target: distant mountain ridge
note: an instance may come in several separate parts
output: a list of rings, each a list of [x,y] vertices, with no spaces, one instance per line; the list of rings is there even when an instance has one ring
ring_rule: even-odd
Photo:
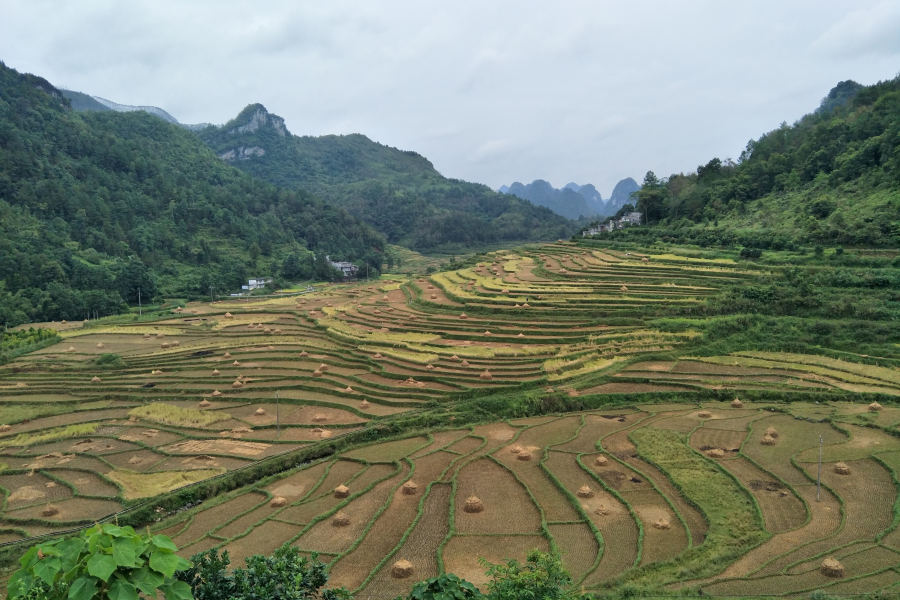
[[[70,100],[73,109],[77,111],[99,111],[132,112],[143,111],[158,117],[168,122],[185,128],[189,130],[194,131],[210,126],[210,123],[190,124],[182,124],[173,116],[163,109],[153,106],[137,106],[120,104],[98,96],[94,96],[71,90],[61,89],[62,95]]]
[[[557,213],[570,219],[578,219],[582,217],[610,216],[616,213],[622,206],[630,201],[630,194],[641,189],[635,180],[629,177],[618,182],[609,199],[604,200],[593,184],[578,185],[571,181],[559,190],[546,181],[538,179],[526,185],[516,181],[509,186],[500,186],[498,192],[517,196],[539,206],[544,206]]]

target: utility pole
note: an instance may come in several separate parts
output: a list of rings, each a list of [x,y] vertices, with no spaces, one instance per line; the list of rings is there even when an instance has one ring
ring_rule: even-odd
[[[818,462],[817,490],[817,502],[820,502],[821,476],[822,454],[823,438],[820,433],[820,440]]]
[[[210,298],[211,304],[213,301],[213,287],[211,284],[210,289]]]
[[[141,296],[141,292],[140,288],[138,288],[139,306],[139,316],[142,316],[142,311]]]
[[[276,439],[280,439],[280,424],[279,401],[279,393],[277,390],[275,395],[276,401],[276,416],[277,434]]]

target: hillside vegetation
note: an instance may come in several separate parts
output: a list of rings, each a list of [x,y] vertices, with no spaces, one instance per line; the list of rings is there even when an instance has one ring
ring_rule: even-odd
[[[826,96],[820,108],[791,125],[786,123],[748,143],[737,162],[715,158],[691,173],[660,178],[648,171],[640,191],[638,207],[656,227],[631,229],[613,234],[616,238],[640,238],[643,242],[658,240],[691,243],[703,246],[738,245],[755,248],[789,249],[806,244],[897,247],[900,241],[900,77],[866,87],[843,81]]]
[[[313,261],[313,254],[370,263],[370,269],[380,270],[386,242],[382,236],[347,213],[301,190],[285,191],[251,177],[218,159],[194,134],[144,112],[75,112],[61,92],[44,79],[0,65],[0,321],[12,325],[29,321],[77,319],[116,312],[123,301],[137,302],[139,288],[145,301],[157,295],[183,295],[234,290],[255,274],[301,279],[311,277],[323,261]]]
[[[287,131],[281,118],[270,113],[260,103],[248,106],[233,120],[219,128],[209,127],[197,133],[221,157],[238,168],[277,186],[289,189],[305,189],[343,208],[384,234],[390,242],[422,251],[435,250],[454,251],[487,243],[554,239],[569,236],[575,227],[571,222],[549,210],[513,196],[500,194],[483,185],[447,178],[441,175],[426,158],[412,151],[403,151],[374,142],[363,135],[296,136]]]

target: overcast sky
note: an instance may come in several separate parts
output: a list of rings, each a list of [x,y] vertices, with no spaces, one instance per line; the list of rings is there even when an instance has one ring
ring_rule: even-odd
[[[900,2],[754,0],[750,2],[694,1],[451,1],[204,1],[0,0],[0,58],[10,67],[44,76],[55,84],[122,103],[160,106],[184,123],[228,121],[249,103],[261,102],[297,135],[362,133],[379,142],[423,154],[445,175],[492,185],[545,178],[558,188],[570,181],[595,184],[605,198],[619,179],[630,176],[639,181],[649,168],[662,175],[691,170],[715,156],[737,158],[748,140],[811,111],[836,82],[849,78],[867,85],[900,72]]]

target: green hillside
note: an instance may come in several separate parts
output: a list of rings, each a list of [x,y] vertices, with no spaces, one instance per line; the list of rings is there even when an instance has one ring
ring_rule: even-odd
[[[703,246],[736,245],[761,249],[787,249],[808,245],[897,247],[900,243],[900,77],[866,87],[849,81],[838,84],[823,101],[820,108],[791,125],[784,124],[749,143],[736,162],[714,158],[691,174],[680,173],[661,179],[649,171],[639,194],[639,207],[657,227],[635,228],[614,233],[616,237],[691,243]]]
[[[17,72],[0,64],[0,320],[10,325],[30,321],[86,318],[90,314],[106,315],[121,309],[122,300],[136,302],[139,287],[145,300],[158,294],[187,295],[208,292],[211,285],[220,293],[232,291],[256,274],[295,280],[329,275],[322,260],[314,261],[314,254],[368,263],[371,269],[381,268],[385,238],[342,210],[301,191],[285,191],[247,175],[217,158],[193,133],[143,112],[75,112],[63,94],[43,78]]]
[[[285,128],[283,119],[270,113],[259,103],[247,107],[233,120],[221,127],[209,127],[199,132],[200,137],[222,158],[237,167],[272,184],[289,189],[305,189],[347,210],[384,234],[390,242],[421,250],[455,250],[487,243],[554,239],[571,235],[575,225],[549,210],[512,196],[496,193],[486,186],[443,177],[426,158],[412,151],[403,151],[374,142],[363,135],[294,136]]]

